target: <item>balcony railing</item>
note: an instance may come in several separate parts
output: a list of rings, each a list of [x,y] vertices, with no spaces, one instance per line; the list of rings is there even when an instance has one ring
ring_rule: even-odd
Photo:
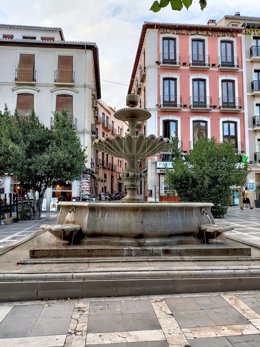
[[[145,68],[140,68],[140,81],[143,82],[145,81],[146,75],[146,68],[144,67]]]
[[[260,46],[251,46],[250,51],[250,56],[251,58],[256,57],[260,57]]]
[[[111,127],[111,129],[112,135],[116,135],[117,133],[117,131],[115,127]]]
[[[163,108],[180,109],[182,106],[181,101],[181,97],[180,95],[174,96],[163,95],[162,97],[161,95],[161,102],[160,107]]]
[[[238,69],[239,67],[238,57],[237,56],[233,56],[223,57],[220,56],[218,59],[219,63],[219,68],[228,69]]]
[[[18,67],[15,71],[15,80],[16,82],[31,83],[35,83],[36,79],[36,69],[35,71],[34,67],[26,68],[22,67]]]
[[[174,53],[170,54],[161,54],[160,57],[160,63],[161,65],[165,65],[180,66],[180,58],[179,54],[175,54]]]
[[[77,129],[77,118],[75,117],[69,116],[69,118],[71,122],[72,127],[76,129]],[[54,126],[54,117],[50,117],[50,125],[51,127]]]
[[[205,98],[200,98],[200,99],[192,97],[190,99],[190,108],[195,110],[197,109],[204,110],[202,109],[208,110],[212,108],[212,106],[211,97],[207,96],[203,97]]]
[[[260,127],[260,116],[254,116],[253,119],[253,127]]]
[[[242,109],[241,103],[241,99],[238,97],[234,98],[227,98],[229,99],[224,98],[220,98],[219,101],[219,106],[220,110],[227,110],[234,111],[238,111]]]
[[[193,55],[191,55],[190,58],[190,67],[205,68],[209,68],[210,66],[210,59],[208,55],[199,56]]]
[[[95,114],[95,119],[97,124],[101,124],[102,122],[102,117],[101,116],[97,114],[96,116]]]
[[[33,109],[18,109],[16,110],[18,115],[20,116],[18,117],[27,117],[31,115],[33,111]]]
[[[97,133],[96,124],[91,124],[91,136],[96,137],[97,137]]]
[[[254,161],[256,164],[260,164],[260,152],[255,152],[254,155]]]
[[[75,72],[71,70],[66,70],[60,69],[55,71],[55,77],[54,79],[55,83],[73,84],[75,83]]]
[[[253,80],[251,83],[251,88],[252,92],[260,92],[260,80]]]

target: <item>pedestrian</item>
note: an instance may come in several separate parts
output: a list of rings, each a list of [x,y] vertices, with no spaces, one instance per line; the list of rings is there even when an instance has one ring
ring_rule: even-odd
[[[253,208],[251,205],[250,198],[249,199],[250,193],[247,187],[245,187],[245,189],[243,193],[242,192],[243,196],[243,205],[247,206],[245,207],[250,207],[250,209],[254,209]]]

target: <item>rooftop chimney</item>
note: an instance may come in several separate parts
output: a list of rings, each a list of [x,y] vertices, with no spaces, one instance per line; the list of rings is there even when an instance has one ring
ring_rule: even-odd
[[[240,12],[238,11],[239,12],[235,12],[234,16],[240,16]]]
[[[209,19],[207,23],[207,25],[212,26],[216,26],[217,24],[215,19]]]

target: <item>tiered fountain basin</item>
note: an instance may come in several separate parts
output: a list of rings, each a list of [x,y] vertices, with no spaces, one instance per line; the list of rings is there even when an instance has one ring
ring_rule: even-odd
[[[211,212],[212,203],[128,203],[74,202],[60,202],[60,212],[55,226],[43,226],[45,230],[48,230],[58,238],[70,240],[73,234],[76,239],[87,237],[114,237],[140,239],[143,238],[158,238],[173,237],[179,235],[199,235],[203,231],[204,233],[210,230],[208,234],[213,236],[207,238],[214,238],[220,235],[224,231],[223,227],[215,225]],[[70,228],[70,233],[64,232],[66,225]],[[72,229],[76,220],[75,230]]]

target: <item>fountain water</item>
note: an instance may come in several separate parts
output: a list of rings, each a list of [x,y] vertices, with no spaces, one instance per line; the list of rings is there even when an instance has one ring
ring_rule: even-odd
[[[138,161],[155,155],[161,152],[169,150],[172,142],[162,137],[157,138],[153,135],[146,137],[137,130],[137,125],[151,117],[151,113],[144,109],[137,108],[138,96],[132,94],[127,96],[127,108],[120,109],[115,114],[115,118],[127,122],[130,132],[124,137],[118,135],[114,138],[108,137],[94,141],[94,147],[98,150],[106,152],[116,157],[126,158],[128,165],[123,175],[126,189],[126,197],[118,203],[86,202],[60,202],[61,207],[56,226],[46,225],[42,227],[61,239],[70,241],[74,238],[78,240],[85,236],[89,239],[109,238],[109,243],[113,240],[138,240],[138,244],[144,244],[155,243],[159,244],[172,242],[177,236],[190,235],[207,243],[210,238],[216,238],[224,231],[232,229],[227,226],[218,226],[214,224],[214,220],[211,214],[212,203],[145,203],[138,193],[138,189],[142,175],[138,165]],[[73,212],[73,218],[70,217]]]

